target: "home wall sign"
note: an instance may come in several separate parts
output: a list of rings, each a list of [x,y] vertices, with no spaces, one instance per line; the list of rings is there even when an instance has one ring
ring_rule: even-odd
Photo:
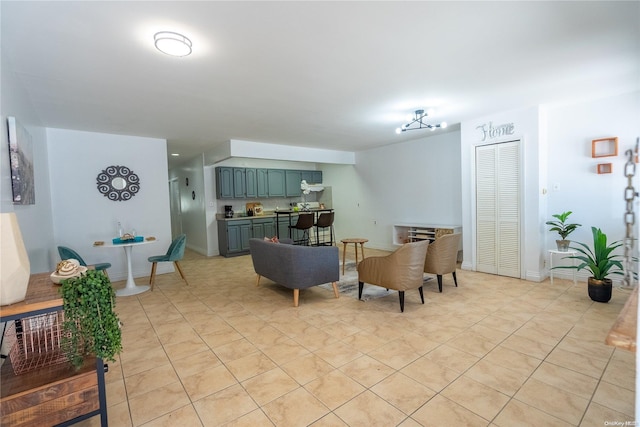
[[[110,200],[115,201],[125,201],[130,199],[137,194],[140,189],[140,181],[138,175],[126,166],[109,166],[97,175],[97,185],[98,191]]]
[[[476,127],[478,129],[482,132],[482,141],[484,141],[502,136],[513,135],[515,130],[515,127],[513,123],[502,124],[498,126],[494,127],[491,121],[487,124],[483,124]]]

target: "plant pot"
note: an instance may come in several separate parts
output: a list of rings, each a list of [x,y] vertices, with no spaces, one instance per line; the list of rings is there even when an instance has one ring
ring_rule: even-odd
[[[612,280],[608,279],[598,280],[592,277],[588,277],[588,293],[590,297],[593,301],[599,302],[606,303],[611,299],[612,293]]]
[[[556,240],[557,248],[558,251],[563,252],[567,252],[571,241],[569,240]]]

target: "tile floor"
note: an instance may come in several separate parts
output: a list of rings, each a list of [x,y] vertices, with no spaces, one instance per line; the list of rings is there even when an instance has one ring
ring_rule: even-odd
[[[635,354],[603,345],[603,341],[629,294],[616,288],[609,304],[594,303],[588,298],[585,284],[574,285],[568,280],[538,283],[458,270],[459,288],[454,288],[451,276],[445,277],[443,293],[439,294],[434,280],[425,289],[425,305],[420,305],[418,292],[407,292],[405,312],[400,314],[397,294],[365,302],[344,296],[336,300],[331,291],[316,287],[301,292],[299,308],[292,307],[292,292],[263,279],[257,289],[250,257],[207,258],[189,251],[182,264],[190,285],[186,286],[177,273],[158,276],[156,290],[132,297],[118,297],[116,308],[123,323],[123,351],[106,376],[109,426],[398,426],[602,426],[634,419],[635,383]],[[100,421],[95,417],[79,425],[96,427]],[[383,253],[368,249],[367,256]]]

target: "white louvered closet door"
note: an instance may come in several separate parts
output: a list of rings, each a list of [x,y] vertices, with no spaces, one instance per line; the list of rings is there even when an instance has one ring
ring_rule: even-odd
[[[520,278],[520,157],[520,141],[514,141],[505,143],[476,147],[476,267],[477,271],[513,277]]]

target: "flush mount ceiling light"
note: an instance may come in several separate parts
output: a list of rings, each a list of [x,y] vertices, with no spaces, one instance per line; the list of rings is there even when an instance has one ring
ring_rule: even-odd
[[[192,51],[192,41],[183,35],[175,32],[165,31],[155,33],[154,37],[155,45],[158,50],[168,55],[179,57],[188,56]]]
[[[437,128],[446,128],[448,123],[443,122],[436,124],[428,124],[423,121],[429,115],[423,110],[415,110],[413,118],[410,118],[410,123],[404,124],[400,127],[396,129],[396,133],[399,134],[408,130],[429,129],[433,131]]]

